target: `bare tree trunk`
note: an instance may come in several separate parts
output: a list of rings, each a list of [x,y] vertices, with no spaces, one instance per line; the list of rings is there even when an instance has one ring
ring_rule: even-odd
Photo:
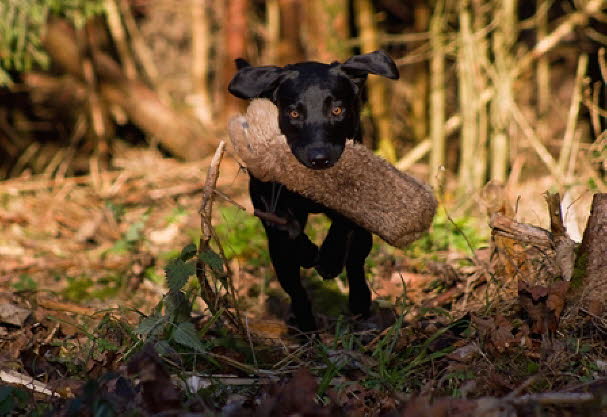
[[[221,47],[214,47],[214,58],[212,61],[212,71],[215,75],[212,84],[213,107],[215,114],[220,114],[225,116],[226,101],[227,97],[226,88],[230,80],[236,69],[233,62],[226,69],[225,65],[227,61],[227,52],[224,46],[225,44],[227,29],[227,4],[226,0],[211,0],[213,5],[211,21],[216,25],[214,36],[216,44],[221,42]]]
[[[585,267],[585,275],[583,279],[581,293],[581,305],[590,313],[597,316],[603,315],[607,310],[607,198],[607,194],[598,194],[597,192],[594,196],[590,215],[579,252],[578,259],[582,260],[578,263]]]
[[[430,129],[431,143],[432,141],[430,161],[430,183],[437,190],[441,187],[444,179],[441,170],[445,163],[446,134],[445,133],[445,44],[444,36],[445,12],[445,6],[444,1],[439,0],[435,8],[430,25],[432,55],[430,77],[431,81],[430,104],[430,114],[431,120]]]
[[[427,113],[428,105],[429,78],[428,71],[428,63],[424,61],[413,65],[412,71],[414,75],[412,82],[411,110],[413,134],[416,141],[422,141],[428,135],[428,117]],[[427,2],[417,0],[414,6],[414,31],[417,33],[425,33],[428,29],[431,12]]]
[[[379,154],[389,161],[396,162],[396,150],[388,108],[385,80],[378,77],[372,77],[368,80],[369,104],[371,113],[377,127],[378,137],[378,148]],[[378,33],[375,21],[375,15],[372,4],[370,0],[355,0],[355,9],[360,32],[361,44],[361,48],[363,52],[370,52],[380,48]]]
[[[195,113],[201,122],[208,125],[212,119],[212,112],[210,94],[208,82],[209,66],[209,58],[211,41],[211,37],[208,13],[208,0],[191,0],[192,14],[192,72],[193,102]]]
[[[496,93],[491,105],[491,119],[493,127],[491,135],[491,179],[502,183],[506,181],[510,148],[509,139],[510,111],[513,101],[513,64],[511,54],[517,36],[516,7],[516,0],[503,0],[496,13],[498,26],[493,36],[492,48],[495,58],[494,71],[498,81],[495,86]]]
[[[459,105],[462,116],[462,124],[460,144],[460,155],[458,185],[461,194],[466,195],[475,190],[475,166],[478,161],[478,93],[475,86],[475,68],[474,64],[475,56],[474,42],[471,23],[471,14],[468,1],[463,1],[460,7],[459,14],[460,32],[458,37],[457,62],[459,85]]]
[[[280,7],[279,0],[266,0],[266,25],[267,35],[264,53],[263,64],[270,65],[277,64],[279,57],[280,31],[281,26],[280,23]]]
[[[550,93],[550,65],[548,56],[544,55],[538,59],[536,77],[538,96],[538,111],[542,117],[548,112],[551,94]],[[537,25],[537,42],[541,43],[548,34],[548,8],[551,3],[544,0],[536,0],[536,15],[538,16]]]
[[[303,16],[303,2],[300,0],[278,0],[280,7],[280,22],[281,40],[279,50],[279,64],[286,64],[293,63],[304,60],[305,56],[305,52],[300,35],[300,28],[302,24]]]
[[[335,60],[344,60],[349,54],[349,48],[345,45],[349,36],[348,17],[348,2],[345,0],[308,0],[306,3],[306,29],[304,35],[306,41],[305,44],[308,58],[324,62],[331,62]]]
[[[234,60],[238,58],[244,58],[246,54],[247,22],[248,0],[226,0],[227,12],[225,28],[226,44],[226,49],[225,66],[222,71],[228,74],[232,74],[236,71]],[[240,110],[243,106],[243,102],[227,92],[227,86],[232,76],[227,76],[224,81],[224,91],[226,95],[226,99],[225,114],[229,115]]]
[[[485,70],[489,65],[489,59],[488,42],[484,36],[479,38],[478,34],[484,30],[487,24],[486,7],[482,0],[473,0],[474,14],[473,26],[476,40],[474,44],[476,58],[474,62],[475,66],[474,78],[475,82],[475,96],[486,90],[488,85],[487,75]],[[474,167],[474,186],[475,190],[480,190],[485,184],[488,163],[487,158],[488,132],[489,124],[488,105],[477,98],[476,100],[478,123],[477,154],[477,161]]]

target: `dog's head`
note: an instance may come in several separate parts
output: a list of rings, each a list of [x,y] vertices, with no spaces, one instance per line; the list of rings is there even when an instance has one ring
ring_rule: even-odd
[[[354,56],[343,63],[324,64],[316,62],[307,62],[279,67],[250,67],[246,61],[240,59],[236,60],[238,71],[230,83],[228,89],[235,96],[243,99],[266,98],[272,100],[279,110],[279,126],[285,136],[293,154],[304,165],[313,169],[323,169],[334,165],[342,154],[347,139],[359,137],[361,91],[369,73],[393,79],[398,79],[399,73],[393,60],[381,50],[366,54]]]

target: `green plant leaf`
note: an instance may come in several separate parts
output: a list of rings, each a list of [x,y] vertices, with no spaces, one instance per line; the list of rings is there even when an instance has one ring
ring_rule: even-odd
[[[125,238],[127,242],[132,243],[136,242],[142,239],[143,238],[143,234],[144,224],[142,221],[138,221],[130,225],[124,237]]]
[[[175,259],[167,264],[165,271],[168,285],[171,291],[177,291],[181,290],[191,275],[194,275],[196,272],[196,265],[194,261],[185,262],[181,259]]]
[[[135,333],[141,335],[146,336],[159,333],[163,326],[165,321],[163,317],[153,316],[148,316],[142,320],[135,330],[134,329]]]
[[[182,249],[180,256],[181,261],[186,261],[190,259],[196,254],[197,250],[196,246],[194,243],[190,243]]]
[[[212,270],[217,274],[223,274],[223,260],[218,254],[213,251],[209,249],[200,253],[199,256],[200,260],[211,267]]]
[[[174,328],[172,335],[172,339],[177,343],[183,346],[190,348],[199,352],[204,352],[204,347],[199,338],[195,327],[192,323],[188,322],[183,322]]]

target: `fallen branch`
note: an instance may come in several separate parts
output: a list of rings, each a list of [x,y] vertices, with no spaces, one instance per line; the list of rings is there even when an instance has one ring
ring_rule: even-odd
[[[509,217],[499,213],[492,214],[489,225],[497,235],[516,240],[520,242],[546,248],[553,248],[553,240],[551,232],[539,227],[524,223],[520,223]]]
[[[61,397],[57,392],[53,392],[48,386],[41,382],[36,380],[28,375],[23,374],[13,371],[4,371],[0,370],[0,381],[6,384],[17,385],[22,386],[36,393],[56,397]]]
[[[583,404],[595,401],[594,395],[590,393],[576,393],[557,392],[553,393],[549,393],[527,394],[511,400],[511,402],[517,405],[535,404],[548,405],[576,405]]]

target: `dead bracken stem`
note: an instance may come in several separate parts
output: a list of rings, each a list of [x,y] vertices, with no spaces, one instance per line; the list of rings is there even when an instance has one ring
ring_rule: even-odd
[[[221,141],[216,150],[208,170],[206,180],[203,188],[201,204],[199,209],[199,213],[201,217],[201,234],[198,252],[200,254],[210,250],[210,243],[213,238],[219,244],[215,236],[211,221],[212,215],[212,209],[215,193],[215,189],[219,174],[219,169],[225,148],[225,142]],[[235,302],[229,303],[225,296],[219,293],[217,286],[214,287],[209,281],[207,274],[207,265],[203,262],[199,256],[197,262],[196,275],[201,287],[201,296],[207,305],[212,314],[215,314],[221,310],[226,320],[239,330],[246,334]],[[224,265],[227,271],[225,285],[229,296],[235,301],[235,293],[225,258],[224,256]],[[231,304],[235,309],[235,314],[229,310]],[[223,252],[220,247],[220,251],[223,256]]]

